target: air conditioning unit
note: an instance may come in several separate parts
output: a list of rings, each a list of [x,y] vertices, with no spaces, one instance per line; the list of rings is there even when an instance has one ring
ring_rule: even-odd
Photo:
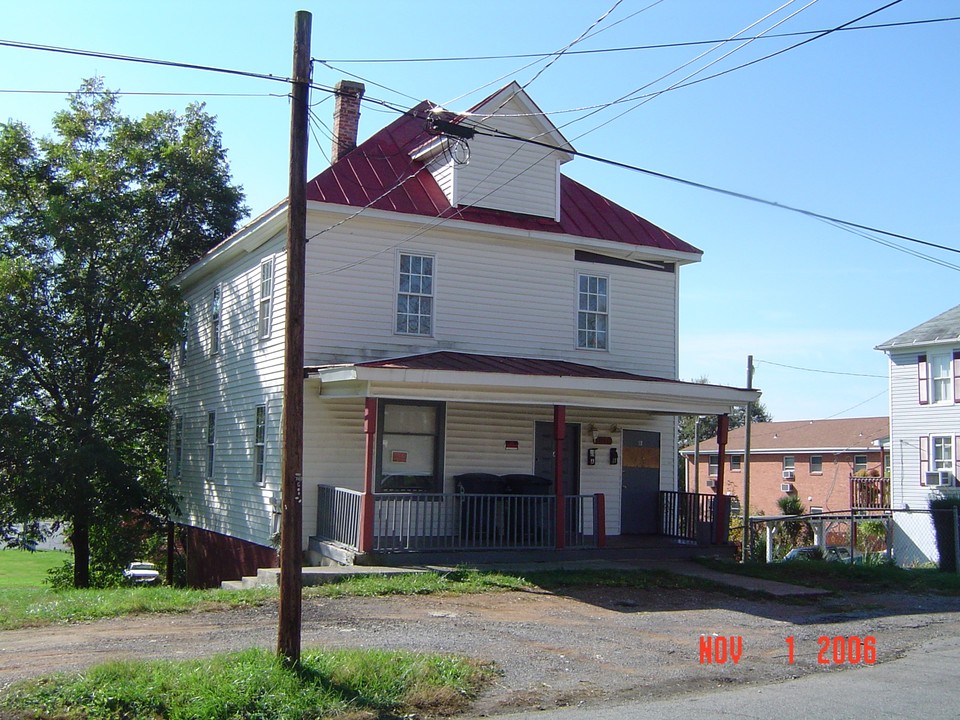
[[[715,488],[716,486],[716,480],[710,479],[709,478],[706,482],[706,486],[710,488]]]
[[[948,470],[925,472],[925,484],[929,486],[947,486],[952,484],[953,476],[952,472]]]
[[[781,492],[788,493],[793,492],[793,487],[792,483],[787,482],[781,484],[780,488]]]
[[[795,476],[795,470],[783,470],[782,475],[783,479],[788,480],[793,480]]]

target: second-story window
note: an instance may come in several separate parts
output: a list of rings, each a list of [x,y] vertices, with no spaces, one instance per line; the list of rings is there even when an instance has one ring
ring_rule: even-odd
[[[434,268],[434,259],[429,256],[416,255],[401,253],[399,257],[398,291],[397,296],[396,333],[431,336],[433,332]]]
[[[823,470],[823,460],[821,455],[811,455],[809,461],[809,472],[812,474],[822,474]]]
[[[719,455],[710,455],[708,459],[708,475],[711,477],[717,477],[719,473]]]
[[[592,275],[580,274],[578,278],[577,346],[579,348],[604,350],[608,348],[608,281],[606,277]]]
[[[222,290],[219,284],[214,289],[210,305],[210,354],[218,354],[220,350],[221,317],[222,315]]]
[[[738,454],[732,454],[730,457],[730,467],[731,471],[738,472],[742,470],[742,462],[743,456]]]
[[[868,460],[867,455],[855,455],[853,463],[853,472],[864,472],[867,470],[867,466]]]
[[[259,338],[268,338],[271,332],[272,320],[272,304],[274,289],[274,260],[270,258],[261,262],[260,271],[258,312],[257,334]]]
[[[934,403],[951,401],[952,369],[952,356],[948,353],[931,355],[930,360],[931,382],[931,396]]]

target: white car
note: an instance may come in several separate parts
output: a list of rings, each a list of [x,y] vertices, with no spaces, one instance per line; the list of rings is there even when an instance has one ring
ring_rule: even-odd
[[[160,574],[157,568],[154,564],[149,562],[135,561],[128,566],[123,572],[125,578],[134,583],[145,584],[153,583],[159,580]]]

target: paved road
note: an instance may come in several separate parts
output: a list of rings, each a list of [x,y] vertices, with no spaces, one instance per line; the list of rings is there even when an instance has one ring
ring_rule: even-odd
[[[955,720],[960,717],[960,684],[954,671],[960,666],[960,639],[944,637],[915,649],[900,659],[873,666],[826,671],[787,682],[700,694],[651,702],[639,701],[625,705],[530,712],[501,716],[501,720],[659,720],[663,718],[696,718],[702,720],[733,718],[791,720],[844,720],[922,718],[926,720]]]

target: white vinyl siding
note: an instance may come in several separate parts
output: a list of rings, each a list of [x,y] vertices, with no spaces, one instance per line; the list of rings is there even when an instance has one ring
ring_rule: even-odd
[[[270,547],[275,507],[279,497],[279,437],[283,367],[284,275],[285,269],[284,232],[275,232],[253,253],[243,253],[216,273],[194,278],[183,286],[183,296],[193,309],[189,338],[190,358],[185,366],[174,365],[169,400],[183,418],[184,438],[181,476],[173,488],[182,497],[180,522]],[[270,338],[258,339],[258,301],[260,295],[261,259],[274,257],[273,329]],[[214,287],[220,286],[223,318],[221,352],[216,362],[193,362],[198,356],[209,354],[210,300]],[[254,462],[255,406],[266,404],[264,484],[252,482]],[[207,411],[216,410],[215,492],[206,476],[206,441]]]
[[[314,365],[399,356],[443,349],[471,353],[556,358],[596,365],[597,351],[576,349],[577,273],[605,275],[617,296],[608,309],[609,325],[616,333],[599,364],[609,368],[673,379],[677,379],[677,273],[575,261],[573,248],[550,242],[489,235],[443,226],[417,235],[416,254],[434,256],[436,260],[432,336],[396,334],[397,233],[389,224],[361,216],[352,220],[352,233],[338,228],[328,233],[322,249],[315,243],[308,244],[307,309],[324,320],[305,324],[306,364]],[[312,215],[308,235],[333,223]]]

